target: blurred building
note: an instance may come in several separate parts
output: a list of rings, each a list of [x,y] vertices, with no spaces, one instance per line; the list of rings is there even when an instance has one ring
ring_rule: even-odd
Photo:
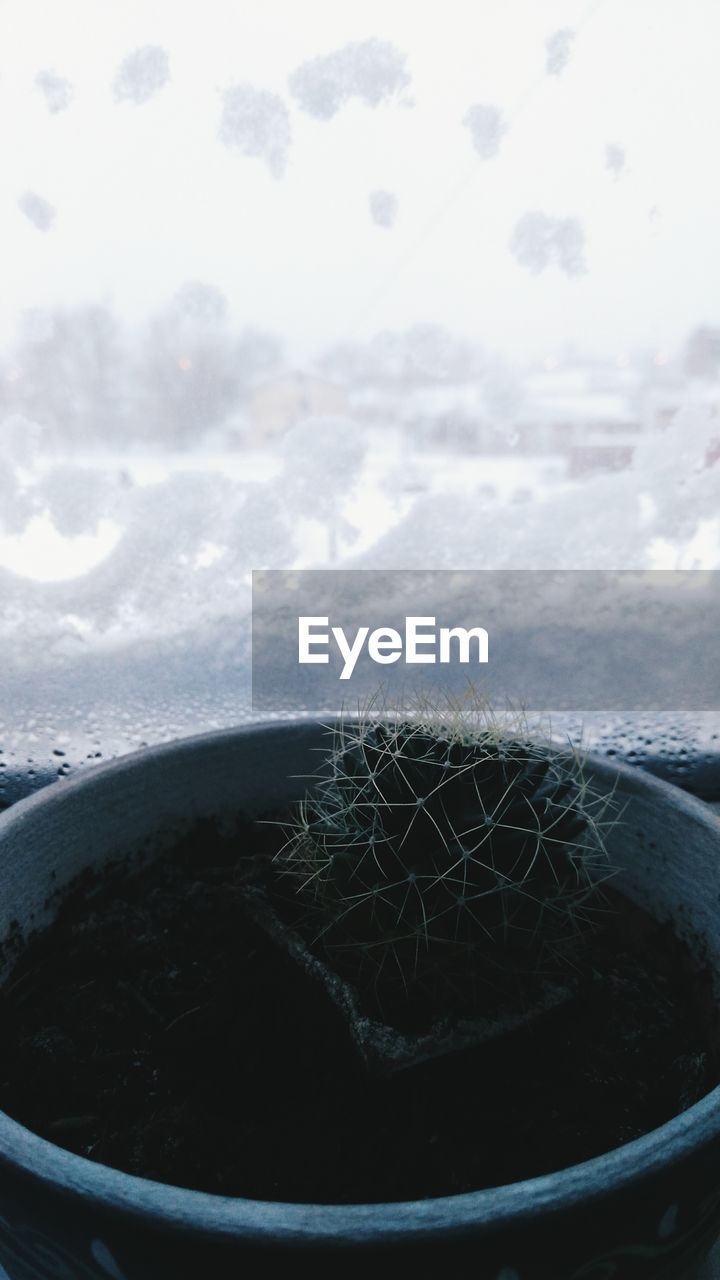
[[[256,385],[250,397],[247,443],[254,447],[263,447],[272,443],[298,422],[312,416],[345,416],[348,412],[348,395],[345,388],[319,376],[301,371],[289,371]]]
[[[432,384],[366,384],[351,390],[351,413],[357,421],[378,427],[399,427],[416,445],[490,455],[513,454],[573,454],[573,471],[583,470],[582,451],[587,450],[585,463],[590,469],[615,468],[628,460],[642,424],[637,404],[639,376],[633,369],[577,363],[553,370],[540,370],[523,377],[516,373],[504,377],[507,386],[500,387],[497,371],[461,380],[450,379]]]
[[[637,376],[629,369],[619,369],[613,366],[573,364],[564,368],[536,373],[528,379],[526,399],[517,419],[518,448],[529,453],[563,453],[568,459],[569,471],[574,475],[597,470],[615,470],[629,463],[642,424],[634,402],[637,390]]]
[[[259,448],[270,443],[298,421],[311,416],[343,416],[380,433],[395,433],[402,447],[428,451],[439,460],[441,454],[507,459],[523,457],[554,460],[569,478],[622,470],[631,464],[641,434],[666,429],[680,411],[689,408],[717,414],[720,434],[720,329],[698,328],[687,343],[685,365],[696,374],[685,373],[680,362],[667,360],[601,360],[577,356],[522,372],[496,365],[432,380],[421,372],[406,370],[402,378],[374,377],[371,369],[348,381],[348,387],[316,373],[288,372],[257,385],[251,398],[247,442]]]

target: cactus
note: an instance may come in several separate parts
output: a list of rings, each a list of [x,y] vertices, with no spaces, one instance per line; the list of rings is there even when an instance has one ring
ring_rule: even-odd
[[[609,797],[596,794],[584,776],[580,753],[571,749],[561,751],[519,717],[497,719],[476,697],[469,705],[453,705],[448,716],[425,704],[397,715],[363,715],[332,727],[324,777],[294,812],[279,859],[282,871],[297,877],[298,898],[308,907],[304,926],[334,959],[398,974],[406,987],[433,974],[455,981],[464,972],[477,974],[478,956],[485,969],[536,968],[551,950],[555,956],[581,935],[597,909],[597,884],[610,873],[603,835],[612,805]]]

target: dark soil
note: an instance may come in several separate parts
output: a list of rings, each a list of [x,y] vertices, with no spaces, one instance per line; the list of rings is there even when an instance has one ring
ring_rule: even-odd
[[[210,825],[199,827],[170,853],[140,870],[115,869],[100,880],[84,876],[65,902],[54,925],[30,940],[0,998],[0,1106],[31,1129],[80,1154],[138,1175],[207,1191],[257,1198],[330,1203],[392,1200],[458,1193],[546,1173],[605,1152],[650,1130],[694,1102],[718,1081],[718,1063],[705,983],[674,936],[623,901],[589,943],[578,998],[529,1027],[495,1041],[382,1079],[367,1075],[327,994],[249,919],[242,887],[248,856],[267,852],[268,830],[245,824],[238,843],[221,839]]]

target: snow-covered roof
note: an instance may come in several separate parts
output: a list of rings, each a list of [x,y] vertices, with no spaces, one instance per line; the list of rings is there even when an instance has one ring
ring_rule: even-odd
[[[340,391],[346,390],[343,384],[312,370],[286,368],[255,382],[252,389],[254,393],[262,393],[268,390],[289,385],[320,385]]]
[[[685,384],[669,387],[651,388],[647,394],[650,401],[658,407],[665,406],[679,409],[686,406],[720,407],[720,382],[708,382],[704,380],[693,380]]]
[[[458,383],[454,382],[420,387],[394,387],[382,388],[375,386],[368,386],[352,392],[352,403],[358,407],[391,406],[403,416],[421,416],[463,412],[476,415],[483,411],[482,387],[476,383]]]
[[[523,421],[546,422],[551,421],[593,424],[608,423],[634,425],[637,421],[637,415],[630,407],[624,394],[593,392],[579,392],[574,394],[539,396],[528,398],[518,416]]]

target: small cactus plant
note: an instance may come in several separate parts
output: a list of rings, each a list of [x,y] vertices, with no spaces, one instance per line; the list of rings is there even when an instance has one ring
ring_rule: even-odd
[[[532,971],[551,950],[555,955],[580,935],[597,908],[597,886],[610,872],[603,836],[612,804],[609,797],[595,793],[584,776],[579,752],[559,749],[519,717],[497,719],[474,695],[469,703],[450,705],[448,716],[425,704],[394,714],[365,714],[332,727],[324,777],[295,811],[279,858],[283,872],[296,876],[298,896],[307,905],[306,926],[334,961],[401,977],[406,989],[431,977],[456,982],[460,976],[517,967]]]

